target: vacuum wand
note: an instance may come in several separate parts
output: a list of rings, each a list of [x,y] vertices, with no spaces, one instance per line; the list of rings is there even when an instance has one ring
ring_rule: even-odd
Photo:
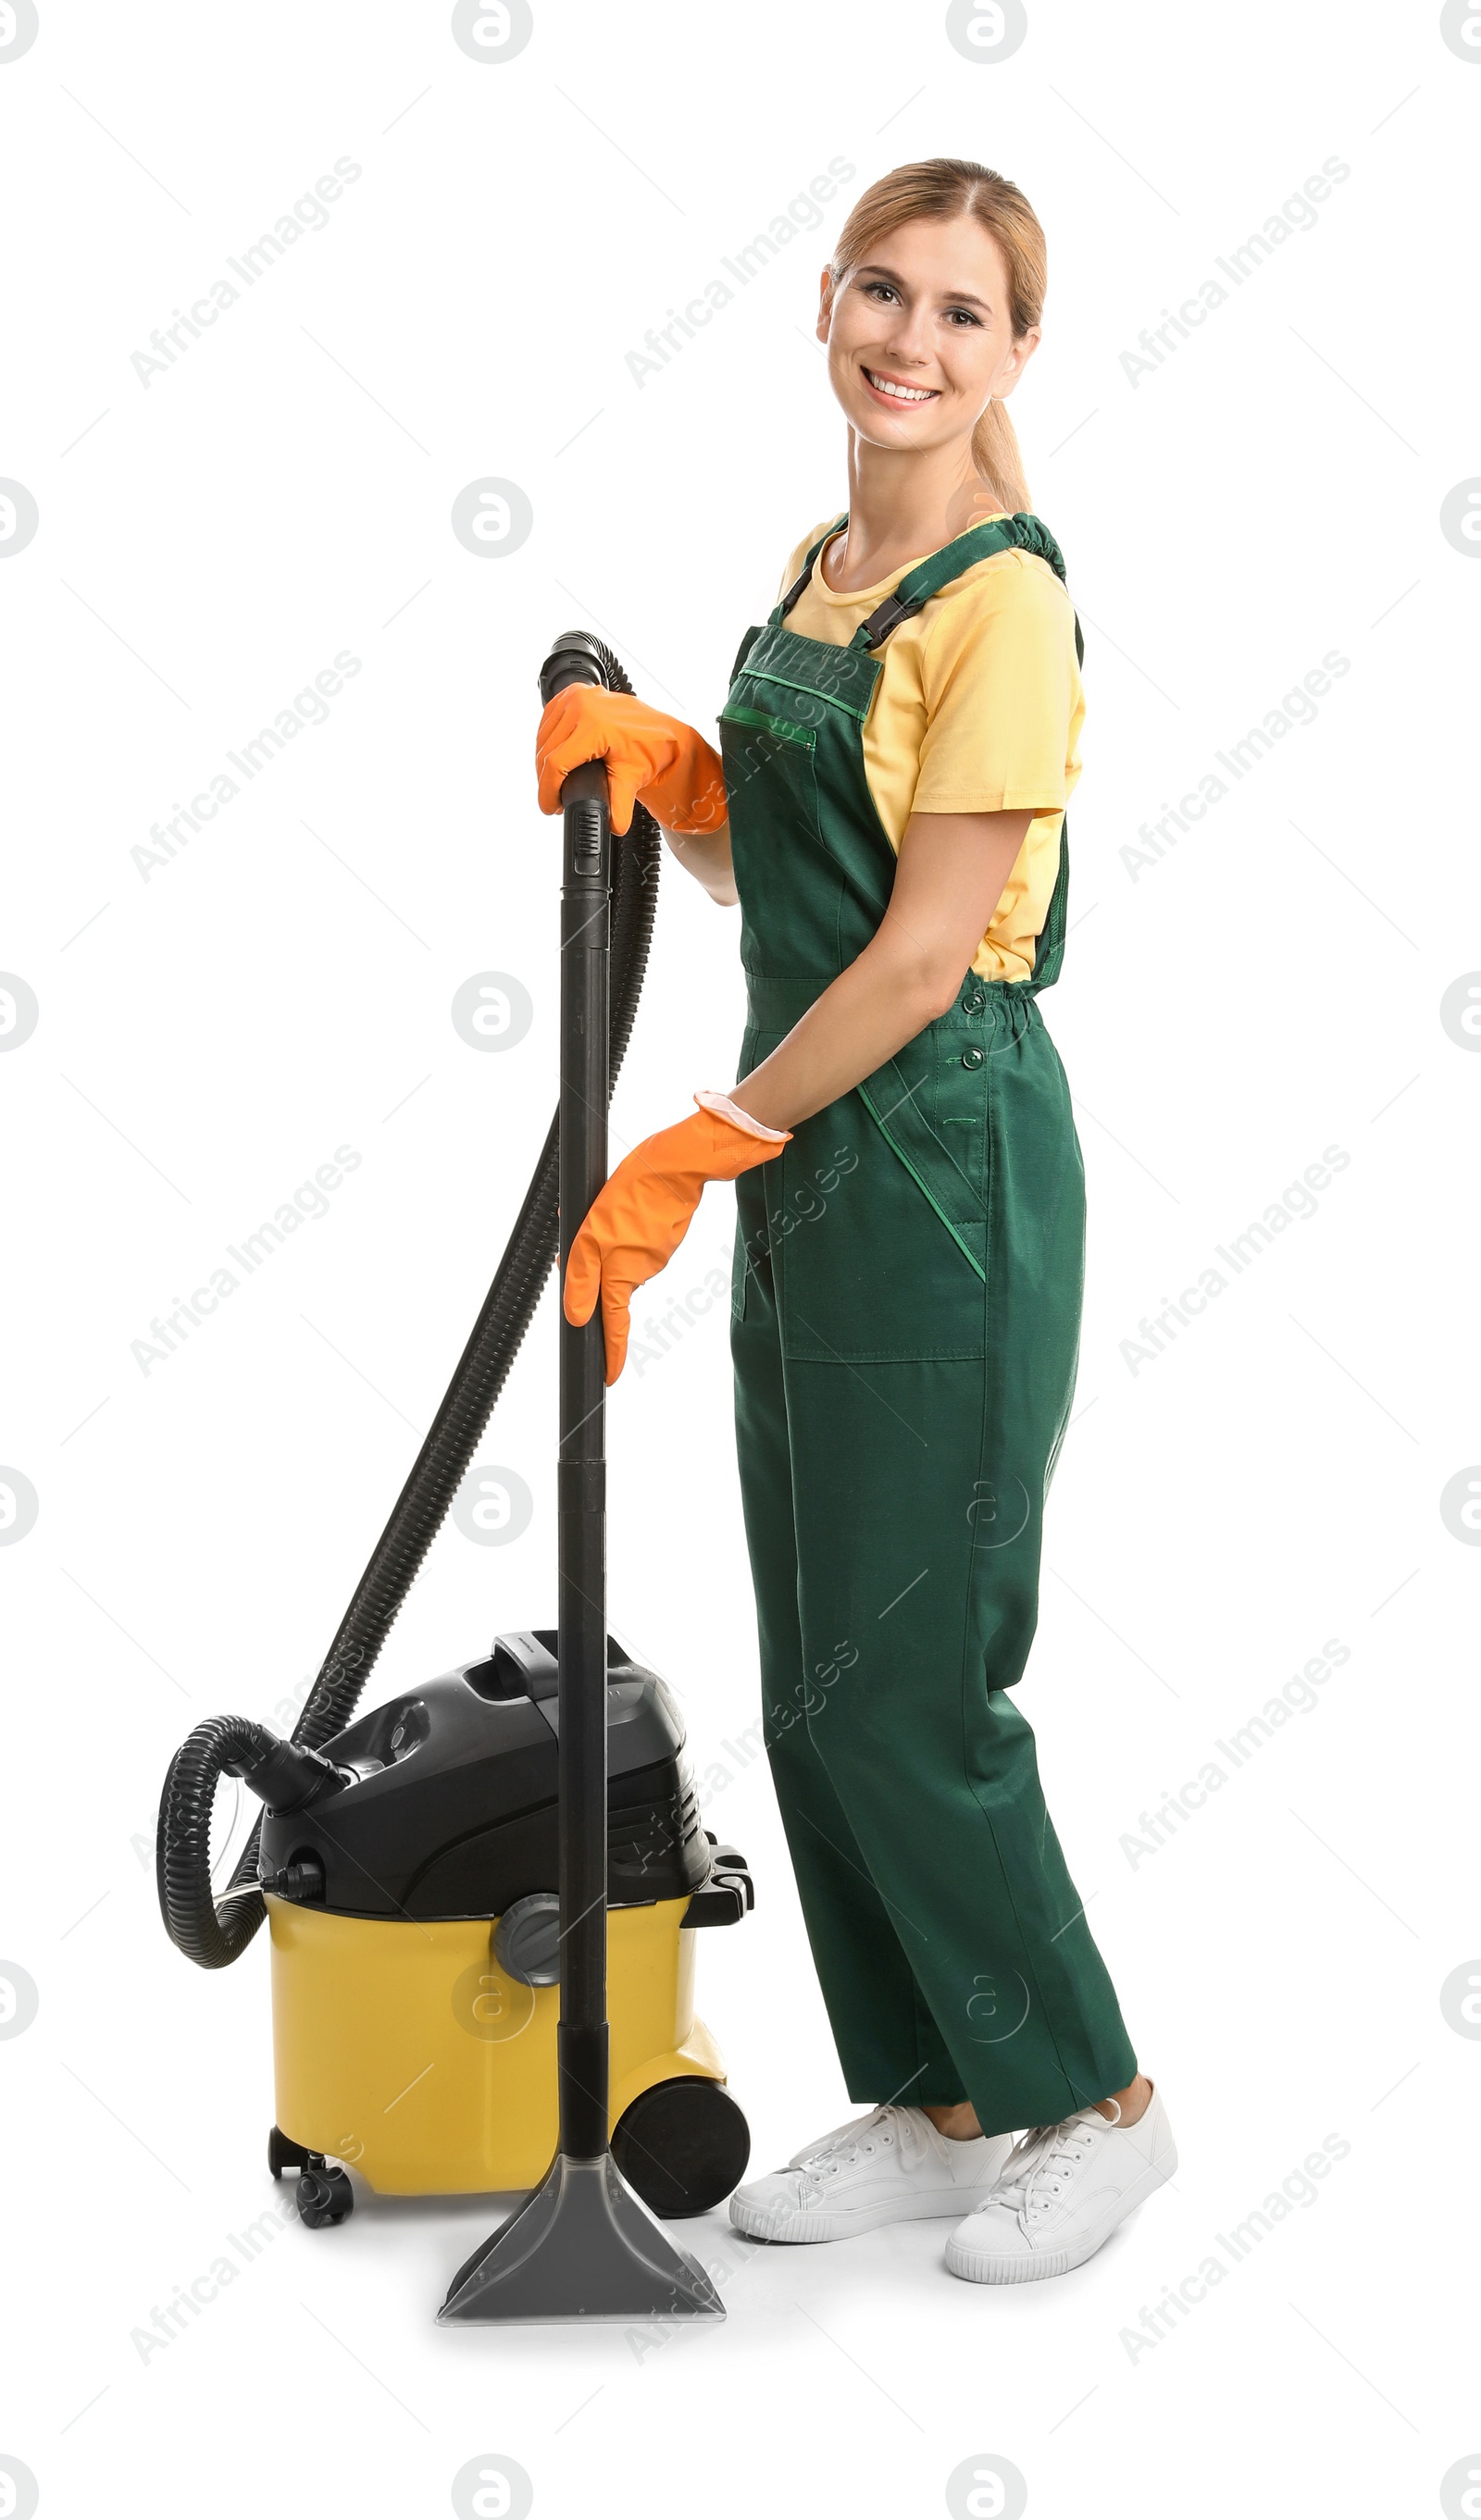
[[[561,2011],[557,2034],[561,2150],[573,2159],[594,2160],[606,2152],[608,2138],[608,2056],[606,1893],[607,1865],[605,1341],[600,1301],[587,1325],[576,1328],[561,1313],[558,1611],[560,1808]],[[606,764],[594,762],[577,767],[564,782],[561,933],[559,1279],[562,1287],[572,1240],[607,1175],[609,906],[610,832]],[[599,679],[594,669],[577,676],[581,658],[566,651],[561,681]]]
[[[581,1328],[560,1317],[558,1657],[560,2013],[556,2031],[559,2130],[557,2153],[542,2182],[458,2270],[437,2318],[444,2324],[547,2319],[725,2318],[717,2287],[696,2258],[676,2243],[622,2177],[610,2150],[607,1998],[607,1643],[606,1606],[605,1338],[600,1302]],[[561,1288],[572,1243],[606,1178],[612,849],[606,766],[599,759],[573,768],[562,784],[561,1089],[559,1120],[559,1264]],[[574,683],[613,689],[620,669],[603,643],[579,630],[558,640],[539,678],[543,702]],[[630,859],[644,836],[637,815],[623,854]]]

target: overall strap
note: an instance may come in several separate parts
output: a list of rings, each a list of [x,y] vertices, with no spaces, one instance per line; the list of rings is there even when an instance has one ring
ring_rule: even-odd
[[[875,650],[895,627],[920,610],[925,603],[980,561],[1010,547],[1029,551],[1048,561],[1063,583],[1067,569],[1058,545],[1041,519],[1025,511],[971,528],[909,571],[855,633],[850,647],[868,653]]]
[[[850,652],[871,654],[899,623],[920,612],[925,603],[977,562],[1007,548],[1024,549],[1046,560],[1063,584],[1067,567],[1055,539],[1031,512],[1017,512],[969,530],[909,571],[861,626],[850,644]],[[1056,980],[1062,966],[1067,920],[1068,856],[1067,816],[1061,823],[1056,876],[1042,933],[1037,941],[1032,978],[1019,986],[1032,997]],[[1077,661],[1083,665],[1085,645],[1077,613],[1073,614]]]
[[[780,626],[786,614],[800,598],[810,580],[818,555],[830,539],[847,522],[846,512],[825,529],[807,553],[802,569],[792,584],[785,592],[769,617],[770,626]]]

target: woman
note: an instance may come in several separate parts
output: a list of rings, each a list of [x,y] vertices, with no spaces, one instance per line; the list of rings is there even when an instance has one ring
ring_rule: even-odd
[[[775,2241],[830,2240],[904,2218],[954,2217],[945,2263],[968,2280],[1048,2277],[1086,2260],[1177,2165],[1163,2102],[1139,2066],[1043,1801],[1031,1730],[1012,1702],[1035,1626],[1043,1502],[1071,1405],[1083,1286],[1084,1175],[1063,1069],[1037,1009],[1062,959],[1067,882],[1062,808],[1078,774],[1081,642],[1054,538],[1031,513],[1006,402],[1038,343],[1046,274],[1043,232],[1018,188],[981,165],[941,158],[898,169],[863,195],[823,276],[818,331],[848,426],[849,508],[797,546],[769,622],[745,636],[721,720],[723,762],[696,731],[626,697],[573,688],[551,701],[539,728],[540,804],[550,812],[577,762],[606,757],[616,831],[639,795],[715,900],[740,903],[749,1012],[738,1084],[628,1154],[597,1199],[570,1255],[563,1305],[579,1323],[602,1301],[609,1381],[622,1370],[630,1296],[677,1248],[707,1180],[737,1180],[739,1212],[732,1316],[740,1473],[758,1612],[765,1739],[815,1959],[850,2097],[875,2104],[731,2200],[740,2229]]]

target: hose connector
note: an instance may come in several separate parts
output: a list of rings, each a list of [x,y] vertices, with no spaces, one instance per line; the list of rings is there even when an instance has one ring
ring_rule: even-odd
[[[276,1735],[268,1727],[244,1721],[235,1728],[235,1738],[221,1763],[223,1772],[240,1778],[273,1814],[285,1815],[296,1812],[325,1792],[354,1780],[350,1772],[339,1768],[315,1749]]]

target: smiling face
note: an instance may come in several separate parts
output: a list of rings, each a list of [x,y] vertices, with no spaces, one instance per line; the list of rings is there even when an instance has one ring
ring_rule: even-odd
[[[976,219],[968,215],[945,220],[913,220],[888,233],[832,292],[825,271],[817,336],[828,346],[830,383],[852,428],[866,441],[887,450],[919,452],[966,441],[989,399],[1009,393],[1041,337],[1037,327],[1013,341],[1007,265],[1000,246]]]

